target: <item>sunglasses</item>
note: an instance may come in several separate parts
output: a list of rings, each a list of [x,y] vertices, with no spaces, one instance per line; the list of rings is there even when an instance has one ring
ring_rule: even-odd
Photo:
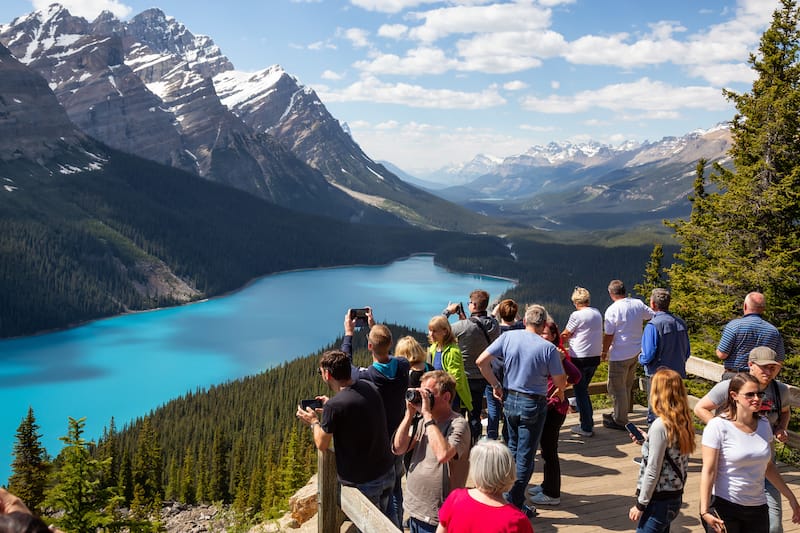
[[[757,397],[759,399],[763,399],[767,393],[763,391],[758,391],[756,392],[752,392],[742,393],[743,396],[747,399],[753,399]]]

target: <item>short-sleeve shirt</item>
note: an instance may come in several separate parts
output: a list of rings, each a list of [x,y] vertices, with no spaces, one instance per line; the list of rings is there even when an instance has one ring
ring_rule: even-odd
[[[547,395],[547,380],[548,376],[564,374],[559,354],[555,345],[533,332],[526,330],[511,330],[505,332],[492,343],[487,349],[489,353],[503,363],[504,372],[503,385],[507,389],[530,394]]]
[[[780,411],[790,406],[790,392],[788,386],[783,383],[776,381],[771,381],[764,390],[765,394],[761,404],[761,415],[767,417],[774,432],[780,415]],[[728,394],[730,379],[718,383],[708,392],[704,398],[712,402],[717,408],[717,414],[720,414],[727,404]],[[780,397],[776,398],[776,389]]]
[[[766,504],[766,497],[764,489],[765,472],[772,455],[771,443],[773,439],[773,433],[766,418],[760,417],[756,432],[747,433],[737,428],[733,422],[717,415],[707,424],[702,436],[702,445],[718,450],[717,474],[712,494],[734,503],[745,506],[757,506]]]
[[[445,498],[443,483],[445,466],[439,462],[429,443],[423,420],[420,419],[416,434],[418,439],[413,450],[407,478],[407,486],[404,492],[404,509],[411,517],[433,525],[438,524],[438,511]],[[450,444],[456,448],[456,456],[447,463],[449,474],[447,492],[456,488],[463,488],[467,481],[471,440],[470,430],[466,419],[457,413],[451,412],[450,419],[436,425]]]
[[[599,357],[602,351],[603,333],[603,317],[597,309],[590,307],[585,307],[573,312],[570,316],[565,329],[571,332],[572,336],[569,339],[569,348],[570,356],[574,358]]]
[[[623,361],[637,356],[641,348],[641,341],[644,322],[651,319],[655,315],[654,311],[640,300],[633,298],[628,297],[614,301],[606,310],[604,317],[604,334],[614,336],[608,353],[610,361]]]
[[[343,389],[325,403],[322,414],[321,427],[327,433],[332,434],[336,451],[335,456],[339,480],[344,484],[352,486],[374,480],[385,474],[395,464],[388,433],[382,399],[375,386],[367,381],[360,380]]]
[[[519,510],[512,505],[508,504],[498,507],[488,505],[476,500],[469,495],[468,489],[459,489],[452,492],[442,506],[439,512],[440,523],[446,527],[448,531],[463,533],[534,533],[530,520]]]
[[[785,355],[784,344],[780,333],[775,326],[762,319],[759,314],[751,313],[728,323],[723,330],[717,349],[721,352],[729,355],[723,362],[726,369],[737,369],[747,367],[749,352],[754,348],[760,346],[767,346],[776,352],[778,362],[783,362]]]

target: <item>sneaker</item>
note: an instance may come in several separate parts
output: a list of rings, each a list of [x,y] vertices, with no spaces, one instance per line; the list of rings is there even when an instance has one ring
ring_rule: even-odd
[[[612,415],[608,414],[604,414],[602,423],[604,427],[611,429],[628,431],[624,425],[617,423],[614,419]]]
[[[585,437],[592,437],[593,435],[593,431],[586,431],[581,428],[580,425],[578,425],[571,428],[571,433]]]
[[[542,492],[540,492],[531,498],[531,502],[538,505],[545,505],[556,506],[560,504],[560,498],[556,498],[548,496]]]
[[[526,516],[529,520],[532,519],[538,515],[538,513],[535,507],[527,505],[523,505],[520,509]]]
[[[542,486],[540,485],[531,486],[528,490],[529,495],[532,496],[543,492]]]

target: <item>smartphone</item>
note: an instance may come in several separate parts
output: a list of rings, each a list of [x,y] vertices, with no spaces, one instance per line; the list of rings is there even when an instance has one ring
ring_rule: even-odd
[[[644,442],[644,436],[637,426],[629,421],[625,426],[629,433],[633,435],[637,442]]]
[[[715,508],[714,510],[713,508],[709,509],[709,513],[713,515],[716,519],[722,520]],[[723,533],[727,533],[727,529],[723,521],[721,531]]]
[[[318,399],[301,399],[300,402],[301,409],[305,411],[309,406],[313,409],[319,409],[323,407],[322,401]]]
[[[361,328],[368,326],[368,320],[367,313],[370,308],[358,308],[350,310],[350,318],[355,320],[355,328]]]

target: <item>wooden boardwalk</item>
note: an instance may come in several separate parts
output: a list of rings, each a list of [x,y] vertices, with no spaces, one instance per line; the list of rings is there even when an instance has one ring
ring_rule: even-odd
[[[570,428],[578,423],[578,415],[569,414],[561,432],[559,448],[562,471],[561,505],[557,506],[538,506],[539,515],[532,521],[536,533],[551,533],[557,531],[581,532],[600,531],[633,531],[636,524],[628,519],[628,511],[633,504],[639,467],[632,460],[640,455],[640,447],[631,442],[627,432],[602,427],[602,413],[609,410],[595,411],[595,433],[593,437],[586,438],[570,434]],[[697,434],[697,450],[690,459],[690,470],[680,516],[673,522],[671,532],[676,533],[703,532],[698,514],[699,506],[699,489],[701,462],[700,433]],[[794,467],[779,465],[784,478],[800,498],[800,471]],[[792,524],[790,508],[784,498],[784,532],[800,532],[800,525]],[[637,405],[629,420],[645,427],[646,409]],[[535,472],[531,481],[534,485],[541,482],[541,457],[537,454]]]

